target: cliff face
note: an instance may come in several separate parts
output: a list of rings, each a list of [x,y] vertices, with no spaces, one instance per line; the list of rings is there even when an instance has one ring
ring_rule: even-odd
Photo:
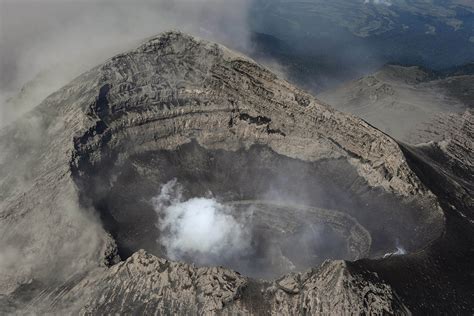
[[[408,313],[408,308],[389,283],[370,270],[371,265],[329,260],[320,267],[266,281],[243,276],[228,269],[200,267],[161,259],[167,253],[156,243],[162,236],[155,226],[160,217],[149,202],[160,186],[174,178],[180,181],[189,197],[203,196],[210,191],[227,203],[264,200],[271,191],[284,198],[285,207],[299,210],[297,203],[324,210],[319,214],[342,214],[368,235],[364,257],[376,259],[393,250],[399,241],[410,252],[417,252],[436,241],[445,228],[445,217],[437,198],[417,176],[396,141],[356,117],[338,112],[279,78],[249,59],[218,45],[171,31],[149,40],[135,50],[116,56],[81,76],[43,101],[34,111],[1,132],[0,181],[0,223],[2,254],[0,262],[2,284],[0,300],[6,311],[38,312],[82,312],[207,313],[222,312],[275,313],[326,312]],[[416,259],[427,255],[424,250],[411,256]],[[268,235],[280,224],[271,222]],[[391,264],[393,257],[375,262]],[[345,228],[334,231],[346,237]],[[326,220],[335,227],[342,222]]]

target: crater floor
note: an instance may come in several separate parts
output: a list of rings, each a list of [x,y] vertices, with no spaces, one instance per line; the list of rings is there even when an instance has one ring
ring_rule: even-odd
[[[164,184],[176,178],[179,183],[185,199],[212,196],[230,206],[236,219],[251,230],[252,246],[250,251],[238,253],[230,258],[219,258],[208,263],[232,268],[248,276],[272,279],[289,272],[301,271],[319,264],[328,259],[356,260],[362,258],[378,258],[395,251],[401,246],[413,252],[427,245],[430,235],[414,238],[421,231],[428,231],[433,228],[431,220],[417,214],[418,205],[376,188],[371,188],[352,165],[344,159],[338,159],[309,162],[279,154],[267,146],[255,145],[234,151],[206,148],[194,140],[173,150],[147,150],[137,153],[126,160],[111,163],[110,157],[116,156],[108,150],[104,161],[83,169],[82,175],[76,179],[82,189],[82,201],[92,201],[94,208],[98,210],[105,227],[116,240],[120,256],[125,259],[142,248],[158,256],[168,257],[165,249],[160,241],[165,238],[157,227],[160,222],[160,210],[156,210],[151,202]],[[193,255],[181,257],[189,263],[199,263]]]

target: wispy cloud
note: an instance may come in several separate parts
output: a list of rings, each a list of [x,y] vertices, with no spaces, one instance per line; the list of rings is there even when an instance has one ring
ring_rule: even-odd
[[[392,4],[391,0],[364,0],[365,5],[366,4],[370,4],[383,5],[391,6]]]
[[[132,47],[145,38],[170,29],[178,29],[198,36],[215,40],[239,49],[248,45],[247,0],[152,0],[123,1],[99,0],[95,1],[85,0],[0,0],[0,89],[0,123],[15,118],[18,113],[29,109],[44,98],[81,73],[115,54]],[[37,78],[28,88],[28,95],[20,101],[6,109],[5,100],[16,93],[27,82]]]

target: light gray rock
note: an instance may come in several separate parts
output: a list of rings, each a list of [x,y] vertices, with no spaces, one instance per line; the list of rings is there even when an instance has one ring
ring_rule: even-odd
[[[178,314],[182,315],[197,314],[209,315],[218,314],[289,314],[330,312],[337,314],[363,313],[372,314],[409,314],[409,312],[389,286],[380,281],[376,275],[360,271],[353,271],[342,261],[327,262],[318,269],[313,269],[301,274],[289,275],[273,283],[261,282],[256,283],[232,271],[222,268],[198,268],[186,264],[173,262],[158,258],[143,251],[138,251],[133,256],[105,271],[95,271],[75,284],[67,284],[49,293],[43,293],[35,303],[35,308],[23,312],[36,311],[43,313],[76,313],[80,314],[129,313],[154,314]]]
[[[197,267],[184,263],[165,260],[156,245],[156,215],[143,200],[155,194],[154,189],[175,173],[218,180],[199,183],[184,183],[192,194],[209,188],[233,201],[246,198],[259,199],[247,192],[264,193],[255,178],[240,186],[238,174],[251,175],[254,167],[276,175],[288,166],[287,176],[324,176],[330,185],[312,186],[307,200],[328,202],[332,188],[348,194],[350,203],[335,194],[334,209],[354,217],[371,235],[371,258],[377,257],[386,245],[380,236],[391,238],[398,236],[414,251],[420,250],[423,256],[436,259],[437,249],[426,255],[421,249],[436,241],[445,227],[445,216],[435,195],[422,183],[396,141],[356,117],[336,111],[281,79],[249,59],[218,45],[175,32],[169,32],[151,39],[132,51],[116,56],[81,76],[42,102],[34,111],[1,131],[0,180],[0,275],[2,312],[32,313],[215,314],[262,314],[337,313],[408,314],[414,303],[405,304],[411,293],[394,281],[388,282],[373,273],[391,266],[392,259],[353,262],[329,261],[318,268],[269,281],[248,278],[225,268]],[[125,249],[133,254],[123,256],[124,262],[115,263]],[[306,178],[304,186],[314,185]],[[151,253],[139,250],[140,244]],[[138,200],[127,206],[134,196]]]
[[[375,73],[344,84],[337,88],[322,92],[317,97],[340,110],[352,113],[362,118],[382,131],[397,139],[414,144],[421,139],[415,137],[423,126],[436,119],[437,115],[451,113],[461,113],[472,106],[474,75],[452,73],[454,74],[445,75],[414,66],[409,67],[394,65],[387,65]]]

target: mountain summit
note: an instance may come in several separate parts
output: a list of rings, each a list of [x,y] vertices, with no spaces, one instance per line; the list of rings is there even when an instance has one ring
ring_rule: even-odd
[[[336,111],[251,60],[222,46],[176,32],[168,32],[148,40],[134,50],[116,56],[85,73],[43,101],[36,109],[1,131],[0,142],[0,214],[1,248],[7,250],[1,259],[0,305],[5,313],[166,313],[181,314],[210,313],[287,314],[310,313],[399,313],[445,311],[463,312],[471,308],[472,283],[460,281],[473,265],[458,259],[470,250],[472,212],[468,211],[473,192],[466,189],[462,195],[443,195],[439,182],[449,191],[463,182],[434,168],[432,149],[402,145],[359,118]],[[224,236],[225,221],[237,224],[247,247],[229,247],[225,239],[216,239],[220,246],[203,253],[204,243],[197,248],[175,242],[179,250],[171,253],[169,240],[181,241],[183,229],[192,240],[206,227],[209,237]],[[185,206],[197,200],[209,199],[217,207],[199,212],[189,226],[184,225]],[[216,224],[210,227],[200,215],[209,213]],[[444,283],[448,276],[460,282]],[[204,256],[208,265],[197,264]],[[176,192],[167,189],[176,182]],[[163,225],[170,217],[172,226]]]

